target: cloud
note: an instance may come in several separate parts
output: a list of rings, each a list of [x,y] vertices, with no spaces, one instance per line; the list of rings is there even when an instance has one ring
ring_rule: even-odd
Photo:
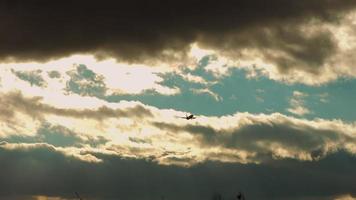
[[[203,85],[209,85],[214,83],[215,82],[210,82],[206,80],[202,77],[200,76],[192,75],[192,74],[188,72],[189,73],[180,72],[180,74],[179,74],[181,77],[189,82],[196,83]]]
[[[217,192],[222,194],[224,198],[233,198],[238,191],[243,191],[247,198],[252,200],[259,199],[303,199],[332,199],[332,197],[347,194],[355,195],[355,170],[356,164],[355,157],[343,152],[334,153],[316,162],[303,162],[295,160],[277,160],[263,165],[247,164],[237,164],[213,162],[205,162],[191,168],[187,168],[172,166],[163,166],[149,160],[122,158],[116,156],[96,154],[103,162],[95,163],[82,161],[75,158],[66,156],[48,146],[42,146],[26,149],[10,149],[0,147],[0,158],[2,162],[0,186],[1,186],[0,196],[21,195],[60,197],[64,199],[72,199],[74,191],[78,191],[83,198],[100,200],[105,199],[155,199],[164,196],[170,199],[209,199]]]
[[[240,34],[233,35],[231,40],[236,42],[239,45],[250,42],[254,45],[247,45],[243,49],[238,48],[230,50],[227,46],[225,51],[216,51],[217,58],[221,61],[220,67],[214,67],[214,73],[223,76],[229,75],[230,68],[239,67],[246,69],[249,77],[265,76],[271,79],[287,83],[300,83],[319,86],[323,84],[331,82],[343,77],[355,77],[354,65],[355,61],[351,55],[355,50],[355,24],[354,22],[356,18],[355,11],[351,11],[338,18],[337,23],[317,20],[313,19],[306,19],[304,22],[290,26],[283,23],[278,24],[274,27],[262,25],[256,28],[256,33],[253,31],[246,32],[241,38]],[[253,39],[244,40],[246,35]],[[227,45],[234,46],[233,42]],[[218,44],[225,45],[218,41]],[[290,30],[294,34],[289,34]]]
[[[212,1],[204,2],[196,2],[187,6],[186,2],[176,1],[169,4],[158,1],[143,3],[139,1],[127,1],[120,3],[113,1],[107,1],[101,4],[84,2],[64,2],[53,4],[38,4],[34,5],[30,2],[13,3],[7,2],[2,4],[3,22],[7,23],[12,22],[12,26],[8,27],[6,32],[2,34],[4,42],[2,57],[12,56],[23,58],[41,58],[66,55],[75,52],[103,51],[104,53],[117,55],[127,59],[135,59],[146,56],[163,55],[171,50],[184,49],[189,43],[200,38],[209,38],[216,42],[220,37],[237,31],[250,30],[264,24],[272,26],[279,23],[287,24],[304,21],[309,17],[329,21],[335,19],[337,15],[352,8],[355,4],[346,0],[334,2],[322,3],[318,0],[287,3],[275,0],[262,8],[260,1],[252,1],[226,2],[217,3]],[[304,42],[298,33],[294,34],[290,31],[291,36],[285,35],[286,40],[298,40]],[[19,45],[15,48],[11,45],[15,43]],[[224,45],[229,41],[222,40]],[[27,32],[21,32],[25,27]],[[32,10],[36,7],[36,13]],[[209,20],[209,23],[202,23]],[[67,30],[63,34],[62,30]],[[97,11],[94,15],[93,10]]]
[[[208,72],[217,78],[223,78],[224,76],[228,76],[230,71],[228,70],[232,67],[238,64],[239,63],[233,63],[231,59],[227,59],[219,55],[209,54],[211,55],[207,55],[200,60],[200,64],[203,64],[204,68],[204,70]]]
[[[320,102],[324,103],[328,103],[329,101],[329,93],[325,92],[326,93],[322,93],[318,95]]]
[[[200,124],[193,125],[191,124],[184,125],[170,124],[162,122],[156,122],[153,124],[161,129],[180,134],[187,133],[193,136],[195,145],[204,150],[202,159],[213,159],[224,160],[228,162],[265,162],[272,158],[277,159],[293,158],[299,160],[317,160],[333,152],[343,149],[346,151],[354,152],[355,144],[355,127],[351,128],[344,124],[337,121],[325,121],[321,120],[309,122],[305,120],[300,120],[279,114],[265,115],[239,114],[231,118],[220,118],[219,121],[230,121],[235,125],[225,128],[217,127],[211,121],[204,125]]]
[[[243,113],[237,113],[218,117],[201,115],[192,122],[176,117],[183,116],[184,112],[171,109],[160,109],[137,102],[128,102],[110,103],[100,101],[94,97],[80,97],[80,105],[70,106],[62,106],[51,103],[40,97],[30,97],[17,92],[1,93],[0,132],[0,158],[2,165],[0,172],[0,198],[11,199],[14,193],[24,198],[30,196],[56,197],[64,199],[72,199],[73,191],[78,191],[84,198],[95,199],[153,199],[162,196],[172,199],[210,199],[215,192],[223,194],[226,199],[235,197],[237,191],[243,191],[249,199],[334,199],[347,194],[354,195],[354,175],[356,147],[356,130],[355,123],[347,123],[339,120],[301,119],[276,113],[270,115]],[[304,97],[303,93],[295,91],[295,96]],[[4,125],[16,127],[6,131]],[[94,101],[87,105],[87,99]],[[261,182],[264,186],[261,190]]]
[[[205,88],[198,89],[194,88],[191,88],[193,89],[189,89],[195,94],[206,94],[212,97],[212,99],[213,97],[215,101],[221,101],[222,99],[222,97],[215,93],[210,90],[211,89]]]
[[[127,110],[119,109],[112,109],[106,106],[101,106],[95,110],[89,109],[79,109],[61,108],[57,107],[47,104],[41,102],[42,97],[27,97],[23,96],[21,92],[13,92],[9,93],[3,94],[0,97],[0,101],[3,106],[4,113],[8,113],[9,118],[14,115],[14,112],[19,111],[30,116],[34,118],[42,118],[45,114],[54,115],[67,117],[80,118],[86,118],[100,120],[106,118],[135,117],[151,116],[152,114],[149,110],[145,109],[142,105],[136,105],[132,107],[128,107]]]
[[[289,102],[290,104],[290,108],[287,109],[287,111],[293,114],[301,116],[308,114],[311,112],[308,108],[305,107],[305,102],[304,98],[305,98],[309,95],[304,93],[303,93],[299,91],[293,91],[293,93],[292,97],[291,97]]]
[[[98,60],[89,55],[76,55],[59,59],[43,63],[35,62],[13,63],[1,63],[1,80],[0,90],[11,91],[11,89],[20,90],[35,94],[42,96],[49,93],[66,93],[64,94],[73,93],[83,96],[94,96],[100,98],[112,95],[139,95],[152,93],[162,95],[176,95],[180,93],[180,88],[176,87],[167,87],[162,84],[163,80],[162,75],[174,71],[166,67],[159,66],[155,67],[138,64],[119,63],[112,59]]]
[[[16,71],[12,70],[12,74],[13,73],[20,79],[29,82],[31,85],[32,86],[34,85],[40,87],[44,87],[46,86],[46,82],[45,81],[42,77],[41,75],[42,71],[41,70],[29,71]]]
[[[42,61],[50,59],[85,53],[95,54],[98,58],[113,57],[120,61],[142,63],[163,62],[180,62],[186,60],[193,44],[206,49],[210,49],[231,58],[235,61],[253,61],[258,59],[264,63],[274,65],[271,69],[265,66],[261,66],[270,77],[279,80],[288,80],[293,73],[297,77],[289,80],[311,84],[316,84],[332,80],[339,76],[349,74],[353,66],[342,67],[342,71],[335,71],[338,62],[352,51],[344,51],[340,44],[345,44],[344,40],[340,40],[340,31],[349,34],[355,34],[349,30],[331,29],[329,27],[341,27],[348,22],[346,17],[355,7],[356,3],[349,0],[331,1],[316,0],[308,1],[286,2],[279,0],[269,1],[267,5],[259,0],[242,0],[234,2],[196,1],[192,3],[185,1],[175,1],[168,3],[157,0],[147,3],[135,0],[131,1],[118,2],[109,0],[104,3],[78,1],[72,2],[67,1],[53,4],[28,2],[3,2],[0,10],[2,14],[1,21],[7,28],[1,35],[1,41],[0,57],[4,60],[37,60]],[[303,81],[301,77],[306,74],[310,77],[321,77],[316,80],[309,78]],[[351,57],[344,63],[353,64]]]
[[[4,149],[12,151],[18,151],[16,150],[23,151],[30,151],[33,149],[37,150],[40,149],[40,150],[56,152],[63,155],[64,156],[68,157],[72,157],[81,161],[86,162],[91,162],[95,163],[102,162],[102,160],[96,157],[89,152],[86,151],[82,149],[74,148],[68,148],[56,147],[52,145],[50,145],[46,143],[16,143],[0,142],[0,149]]]
[[[11,143],[44,143],[58,147],[80,147],[89,146],[96,147],[104,144],[109,141],[102,136],[94,137],[83,133],[79,133],[75,132],[70,129],[60,125],[54,125],[47,122],[44,122],[37,128],[36,133],[32,135],[20,134],[8,135],[0,138],[4,141]]]
[[[67,73],[70,77],[66,84],[66,90],[69,91],[85,96],[104,96],[106,92],[106,86],[104,81],[104,77],[96,74],[92,71],[88,69],[85,65],[78,65],[75,70],[69,71]]]
[[[1,96],[1,102],[6,115],[0,115],[0,122],[7,126],[2,126],[0,138],[4,141],[10,142],[37,143],[45,143],[58,148],[70,148],[89,147],[91,151],[108,152],[123,156],[144,159],[152,159],[161,164],[168,165],[193,166],[201,162],[212,160],[235,163],[262,163],[277,159],[289,159],[313,161],[318,160],[334,152],[343,150],[352,154],[356,153],[355,125],[336,120],[324,120],[320,119],[310,120],[299,119],[276,113],[270,115],[242,113],[218,117],[199,116],[194,122],[178,119],[177,116],[184,116],[183,112],[172,110],[164,110],[138,103],[125,104],[125,102],[100,105],[89,108],[61,108],[54,105],[44,103],[40,97],[25,97],[20,93],[9,93]],[[299,97],[303,93],[295,93]]]
[[[60,72],[53,70],[54,71],[49,71],[48,74],[49,77],[52,78],[60,78],[61,76]]]

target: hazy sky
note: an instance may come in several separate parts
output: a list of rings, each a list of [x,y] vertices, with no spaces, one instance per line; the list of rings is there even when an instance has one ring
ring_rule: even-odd
[[[126,1],[44,1],[40,0],[0,1],[0,152],[0,200],[72,200],[77,192],[86,200],[210,200],[221,194],[224,200],[234,200],[239,192],[243,192],[248,200],[272,199],[277,200],[356,200],[356,30],[356,0],[277,0],[193,1],[178,0]],[[193,120],[181,119],[191,113],[198,117]]]

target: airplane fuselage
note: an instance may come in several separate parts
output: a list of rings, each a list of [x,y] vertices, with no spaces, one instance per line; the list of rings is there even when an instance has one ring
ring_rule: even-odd
[[[190,115],[185,118],[188,120],[195,119],[194,115]]]

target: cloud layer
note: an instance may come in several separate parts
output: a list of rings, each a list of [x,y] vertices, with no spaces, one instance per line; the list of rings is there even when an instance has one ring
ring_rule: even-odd
[[[0,34],[0,57],[4,60],[47,60],[53,58],[65,57],[73,54],[86,53],[95,54],[98,58],[113,57],[121,61],[125,61],[142,63],[183,61],[188,57],[190,48],[193,43],[197,44],[201,47],[214,50],[219,53],[241,63],[251,62],[267,70],[272,78],[288,80],[287,77],[273,77],[279,74],[285,75],[298,74],[294,81],[315,84],[335,79],[341,75],[350,75],[351,66],[346,66],[345,70],[334,70],[337,66],[351,51],[345,51],[342,45],[346,40],[354,37],[355,33],[344,28],[353,26],[348,14],[355,8],[356,3],[350,0],[315,0],[291,1],[273,0],[266,3],[259,0],[246,0],[217,2],[213,1],[171,1],[170,3],[158,0],[147,2],[135,1],[114,1],[108,0],[103,3],[82,1],[63,1],[49,4],[44,1],[5,1],[1,3],[1,24],[7,28]],[[323,73],[323,77],[316,81],[302,79],[303,74],[317,77]],[[354,62],[350,60],[342,65],[353,65]],[[269,71],[269,65],[273,65],[274,71]]]
[[[237,163],[262,163],[275,159],[290,159],[313,161],[318,160],[333,152],[344,151],[354,154],[356,153],[356,129],[355,125],[336,120],[315,120],[311,121],[290,117],[277,113],[271,115],[242,113],[237,113],[231,116],[211,117],[200,116],[193,124],[178,118],[185,113],[173,110],[162,110],[139,103],[100,104],[90,108],[60,108],[44,103],[41,98],[28,98],[19,93],[10,93],[1,96],[2,105],[6,105],[1,115],[3,140],[12,143],[47,143],[56,147],[64,148],[63,151],[80,152],[82,147],[86,147],[87,152],[104,152],[117,155],[144,159],[148,158],[156,161],[161,164],[190,166],[210,160]],[[74,143],[68,145],[69,139]]]
[[[322,34],[314,38],[307,39],[299,32],[295,33],[291,30],[287,32],[277,28],[281,25],[291,25],[304,22],[311,18],[324,21],[336,20],[339,15],[355,6],[354,2],[348,0],[334,1],[328,1],[314,0],[310,1],[286,2],[279,0],[270,1],[266,7],[264,2],[258,0],[248,1],[243,0],[237,1],[226,1],[218,3],[214,1],[196,1],[189,3],[185,1],[174,1],[169,3],[157,0],[148,2],[132,1],[117,2],[108,0],[103,3],[80,1],[63,1],[51,4],[41,1],[12,2],[8,1],[3,2],[1,8],[2,22],[9,25],[2,35],[2,48],[1,53],[2,57],[12,56],[22,58],[32,59],[61,56],[79,52],[102,51],[129,59],[137,59],[146,56],[162,55],[164,50],[171,50],[182,49],[192,42],[201,38],[207,44],[216,45],[215,41],[222,36],[252,30],[260,26],[265,26],[281,36],[286,36],[281,40],[299,42],[308,49],[312,49],[315,42],[324,39],[326,46],[330,40]],[[262,44],[257,37],[253,37],[244,44],[235,45],[240,46],[256,44]],[[308,58],[289,49],[289,54],[309,60]],[[266,37],[267,46],[269,41],[274,41]],[[311,40],[312,44],[303,43]],[[313,58],[317,63],[320,58]],[[207,39],[212,39],[209,43]],[[228,42],[223,40],[224,44]]]
[[[330,155],[318,162],[302,162],[293,160],[275,161],[268,164],[257,165],[253,164],[228,164],[209,162],[190,168],[172,167],[164,166],[148,161],[136,159],[124,159],[113,156],[97,155],[104,162],[100,163],[90,163],[66,157],[50,148],[38,145],[37,147],[28,149],[15,149],[11,150],[0,147],[0,158],[2,162],[0,185],[2,189],[0,195],[6,197],[11,200],[16,199],[13,194],[21,195],[62,197],[64,199],[74,199],[74,191],[79,192],[83,198],[111,200],[116,199],[155,199],[159,198],[180,199],[210,199],[217,193],[221,193],[225,199],[233,199],[238,191],[243,191],[248,199],[254,200],[266,198],[271,199],[311,199],[330,200],[348,194],[355,196],[355,172],[356,162],[354,157],[344,152],[340,152]]]
[[[0,128],[0,159],[3,164],[0,173],[1,196],[7,199],[48,197],[71,199],[74,191],[92,199],[150,199],[162,196],[172,199],[208,199],[217,193],[221,193],[230,200],[239,191],[244,191],[249,199],[269,198],[274,199],[334,199],[348,194],[354,195],[354,170],[356,150],[356,126],[352,123],[347,123],[337,120],[305,120],[287,116],[277,113],[271,115],[242,113],[217,117],[200,116],[193,122],[178,118],[186,113],[171,109],[160,109],[137,102],[110,103],[96,100],[92,97],[80,97],[81,107],[52,104],[41,97],[25,96],[19,92],[1,93]]]

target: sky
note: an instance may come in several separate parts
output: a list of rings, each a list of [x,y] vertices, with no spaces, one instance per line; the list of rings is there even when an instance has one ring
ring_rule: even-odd
[[[356,2],[351,0],[261,0],[207,1],[193,0],[151,1],[125,0],[83,1],[5,0],[0,2],[0,131],[0,200],[75,200],[75,191],[85,200],[155,200],[217,200],[220,194],[224,200],[233,200],[240,191],[249,200],[269,199],[274,200],[356,200],[356,58]],[[183,119],[187,114],[194,114],[197,119],[189,120]]]

